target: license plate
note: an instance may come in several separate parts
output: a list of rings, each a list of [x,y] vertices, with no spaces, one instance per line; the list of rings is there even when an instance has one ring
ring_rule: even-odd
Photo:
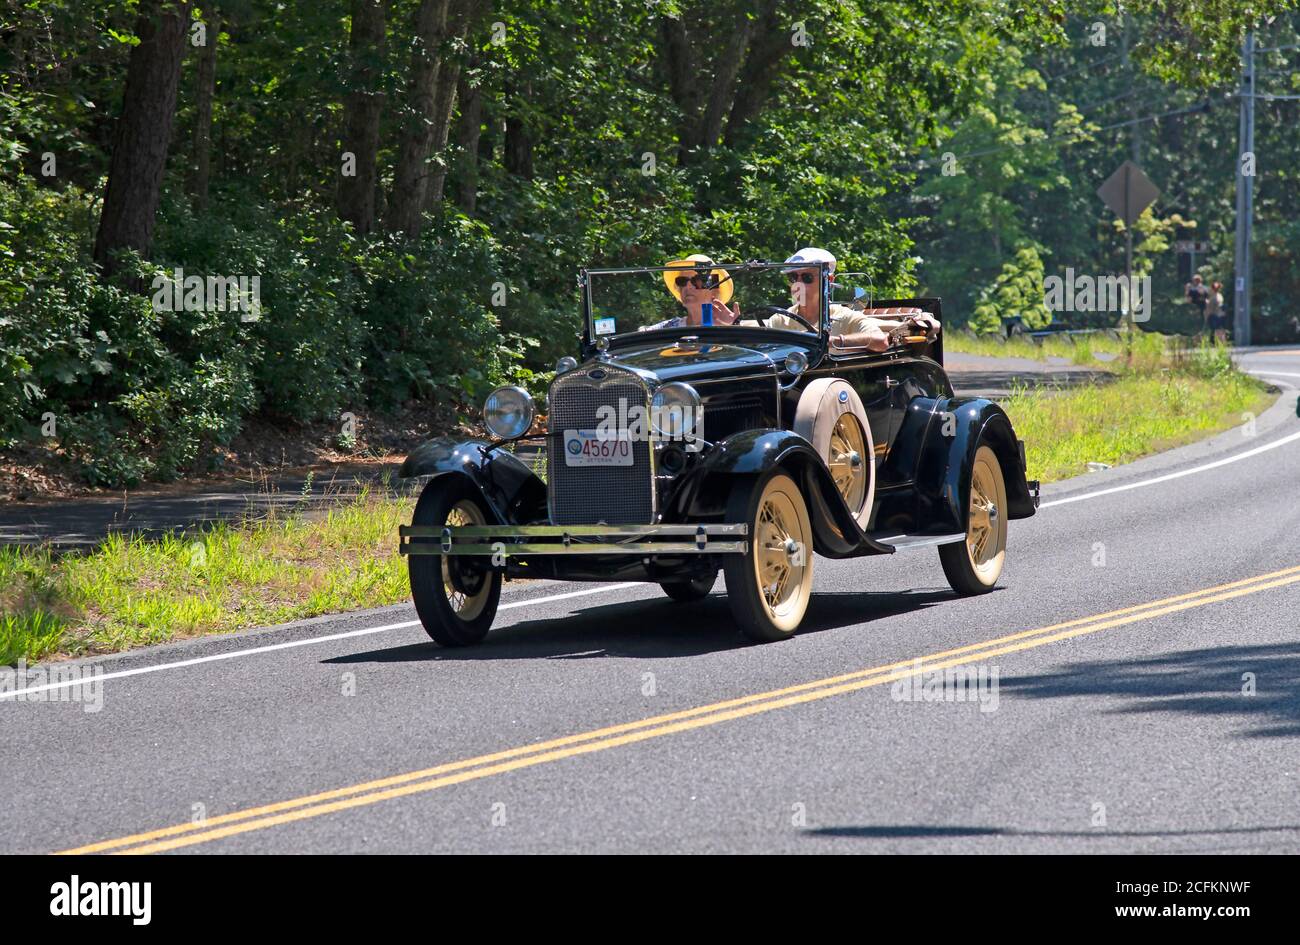
[[[633,466],[632,444],[629,430],[604,433],[592,430],[565,430],[563,438],[563,446],[566,466],[575,467],[598,466]]]

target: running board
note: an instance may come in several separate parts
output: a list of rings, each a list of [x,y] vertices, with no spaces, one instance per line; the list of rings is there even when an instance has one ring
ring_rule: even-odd
[[[920,548],[927,548],[964,541],[967,536],[963,533],[937,536],[899,534],[886,536],[874,535],[868,536],[878,542],[892,547],[895,553]]]

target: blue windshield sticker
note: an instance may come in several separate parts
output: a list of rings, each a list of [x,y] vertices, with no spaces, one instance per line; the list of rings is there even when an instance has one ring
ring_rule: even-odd
[[[615,334],[615,318],[599,318],[595,320],[595,333],[599,335]]]

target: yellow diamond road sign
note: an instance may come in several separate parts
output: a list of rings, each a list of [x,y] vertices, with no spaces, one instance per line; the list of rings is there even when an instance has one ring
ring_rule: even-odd
[[[1146,208],[1160,195],[1160,190],[1135,163],[1127,159],[1101,186],[1097,192],[1106,205],[1128,226],[1132,225]]]

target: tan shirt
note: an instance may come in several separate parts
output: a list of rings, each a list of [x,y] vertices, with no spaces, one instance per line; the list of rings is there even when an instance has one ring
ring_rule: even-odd
[[[832,321],[831,334],[851,334],[868,330],[875,325],[875,320],[861,312],[840,304],[830,304],[830,313]],[[808,332],[807,328],[794,318],[778,314],[774,314],[766,319],[766,327],[770,328]],[[757,322],[742,319],[742,325],[757,325]],[[817,327],[817,318],[807,319],[813,326]],[[793,307],[789,310],[794,311]]]

